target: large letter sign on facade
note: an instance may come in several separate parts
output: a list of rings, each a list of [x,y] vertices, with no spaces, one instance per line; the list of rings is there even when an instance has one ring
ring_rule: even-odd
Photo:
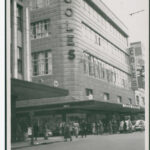
[[[68,17],[72,17],[73,13],[72,9],[71,8],[67,8],[65,12],[65,15]]]
[[[67,35],[67,46],[74,46],[75,45],[74,42],[74,35]],[[68,53],[68,59],[72,60],[73,59],[75,58],[75,52],[74,54],[75,50],[74,49],[70,49]],[[72,17],[73,15],[73,10],[71,8],[67,8],[65,11],[65,15],[68,17]],[[66,21],[66,29],[67,33],[72,33],[73,31],[73,30],[69,25],[69,23],[70,22]],[[73,0],[64,0],[65,3],[70,4],[72,1]]]
[[[131,48],[129,49],[130,53],[130,57],[131,69],[132,75],[131,73],[132,79],[131,85],[132,83],[131,87],[132,85],[132,89],[136,90],[138,88],[138,84],[137,79],[135,65],[135,56],[134,58],[135,52],[133,48]]]
[[[74,59],[75,57],[74,51],[76,50],[71,49],[70,51],[69,49],[68,56],[69,59]]]
[[[69,22],[67,20],[66,22],[66,31],[69,32],[73,32],[73,29],[69,26]]]
[[[74,40],[73,42],[74,35],[67,35],[67,46],[74,46]]]

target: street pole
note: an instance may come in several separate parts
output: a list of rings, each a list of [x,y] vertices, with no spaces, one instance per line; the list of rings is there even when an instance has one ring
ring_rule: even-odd
[[[34,145],[34,141],[33,132],[33,120],[34,112],[32,111],[30,112],[30,116],[31,128],[32,132],[31,136],[31,140],[30,144],[33,145]]]

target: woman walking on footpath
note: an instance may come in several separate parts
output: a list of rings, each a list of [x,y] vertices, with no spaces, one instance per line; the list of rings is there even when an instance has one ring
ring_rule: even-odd
[[[69,137],[70,141],[72,141],[72,140],[70,128],[70,125],[67,121],[64,125],[64,138],[66,142]]]
[[[73,127],[74,125],[74,134],[76,138],[78,138],[79,130],[79,123],[78,122],[74,122]]]

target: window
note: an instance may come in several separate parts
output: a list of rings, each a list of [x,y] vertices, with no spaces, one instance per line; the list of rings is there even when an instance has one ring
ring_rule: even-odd
[[[122,97],[121,96],[117,96],[117,101],[118,103],[122,103]]]
[[[105,101],[109,100],[109,93],[104,93],[103,97]]]
[[[52,73],[52,56],[51,51],[43,51],[45,52],[41,52],[33,53],[32,56],[32,62],[33,76],[41,75],[45,75],[47,74],[51,75]]]
[[[145,105],[145,101],[144,97],[142,97],[142,101],[143,105]]]
[[[94,74],[94,62],[93,58],[94,60],[93,56],[88,55],[90,56],[88,56],[89,66],[89,75],[93,76]]]
[[[48,37],[50,33],[49,29],[50,23],[50,21],[48,20],[42,20],[44,21],[40,21],[35,23],[31,23],[31,39],[37,39],[45,37]]]
[[[86,52],[83,52],[83,69],[84,73],[90,76],[94,77],[98,79],[101,79],[106,80],[106,81],[116,85],[120,87],[129,88],[131,87],[131,76],[130,76],[126,73],[125,73],[118,69],[113,67],[110,65],[104,62],[98,58]]]
[[[139,105],[139,96],[136,96],[136,104]]]
[[[132,99],[130,98],[128,100],[130,105],[131,103],[132,105]]]
[[[50,4],[52,0],[30,0],[30,9],[33,10],[41,8],[48,7]]]
[[[22,73],[23,69],[22,68],[22,48],[20,47],[17,48],[18,52],[17,51],[18,54],[17,59],[18,73]]]
[[[91,89],[86,89],[86,95],[88,98],[89,99],[93,99],[93,90]]]
[[[17,29],[20,31],[22,31],[22,23],[23,19],[22,16],[23,18],[22,13],[22,7],[18,5],[17,6]]]

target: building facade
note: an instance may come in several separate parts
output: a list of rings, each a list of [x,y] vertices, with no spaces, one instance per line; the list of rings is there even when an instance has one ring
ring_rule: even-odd
[[[31,81],[31,70],[30,72],[31,66],[31,61],[30,57],[31,53],[30,48],[30,25],[29,20],[30,22],[29,15],[29,9],[23,3],[23,1],[19,0],[11,0],[11,18],[11,28],[10,26],[11,32],[11,44],[10,42],[11,48],[11,78],[19,79],[24,80]]]
[[[140,88],[145,89],[145,66],[144,57],[143,53],[144,49],[141,42],[133,42],[135,43],[131,43],[130,46],[131,47],[130,50],[130,56],[133,56],[133,58],[131,58],[130,62],[132,63],[133,61],[135,68],[134,66],[135,70],[135,77],[137,81],[136,80],[137,84],[136,82],[137,86],[137,88]]]
[[[12,85],[12,80],[15,79],[30,81],[31,81],[31,72],[30,70],[31,66],[31,62],[30,40],[30,33],[29,29],[30,25],[29,20],[30,22],[29,15],[29,9],[23,3],[23,1],[19,0],[10,0],[10,23],[10,27],[8,32],[10,31],[10,75],[11,79],[10,82]],[[16,120],[16,100],[17,96],[13,93],[14,87],[11,87],[11,109],[10,107],[11,113],[11,141],[15,141],[16,139],[16,125],[17,127]]]
[[[88,110],[84,111],[80,109],[76,110],[67,111],[69,105],[62,105],[64,111],[55,109],[55,111],[51,108],[46,108],[47,112],[42,111],[37,108],[41,107],[44,111],[44,106],[49,106],[52,104],[79,102],[89,101],[94,101],[103,102],[110,105],[114,104],[125,107],[129,105],[136,105],[135,101],[134,92],[131,88],[131,70],[129,61],[128,40],[128,30],[124,24],[119,20],[103,2],[99,0],[33,0],[25,1],[30,5],[31,39],[32,67],[32,79],[34,82],[41,83],[53,86],[64,88],[69,90],[69,96],[59,98],[47,99],[29,100],[28,103],[21,101],[17,103],[18,112],[23,110],[27,113],[29,107],[35,109],[37,113],[37,119],[39,119],[39,124],[43,120],[49,120],[50,124],[54,124],[54,120],[59,121],[64,119],[62,118],[85,118],[91,112]],[[111,107],[107,108],[105,104],[106,109],[104,108],[93,112],[91,119],[96,116],[99,118],[105,118],[107,114],[111,114]],[[119,115],[120,112],[116,110],[113,111]]]

